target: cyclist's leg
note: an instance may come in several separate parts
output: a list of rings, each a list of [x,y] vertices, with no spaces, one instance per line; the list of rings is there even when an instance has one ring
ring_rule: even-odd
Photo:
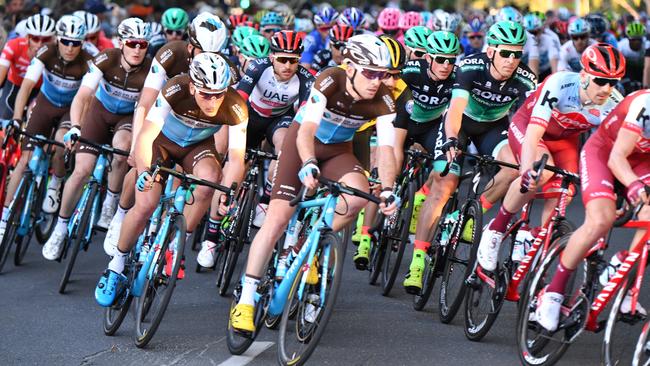
[[[579,147],[579,135],[571,138],[563,140],[545,142],[552,158],[555,166],[570,172],[578,173]],[[558,199],[545,200],[541,223],[544,223],[552,214],[558,203]],[[559,190],[561,187],[562,177],[555,175],[543,185],[544,192]],[[567,204],[572,199],[575,188],[572,184],[569,188],[571,193],[568,197]]]
[[[368,253],[370,248],[370,242],[369,229],[374,223],[378,207],[377,205],[368,201],[364,209],[363,219],[359,222],[362,225],[356,227],[356,231],[354,241],[359,242],[360,249],[357,251],[360,253]],[[356,133],[353,140],[353,152],[359,161],[364,170],[369,171],[375,167],[371,165],[371,152],[370,141],[374,128],[371,127],[363,131]]]
[[[190,172],[200,178],[215,183],[221,182],[222,177],[222,170],[221,166],[217,160],[217,152],[212,138],[198,144],[190,150],[182,160],[183,169]],[[185,215],[187,223],[187,233],[191,234],[207,211],[209,209],[211,198],[215,192],[212,188],[203,186],[197,186],[193,192],[194,199],[194,203],[186,208]]]
[[[108,185],[99,220],[96,225],[107,229],[117,209],[120,194],[125,176],[129,169],[126,156],[113,154],[111,164],[111,169],[108,175]],[[112,139],[111,145],[119,150],[129,151],[131,144],[132,133],[131,135],[132,117],[130,116],[120,118],[115,127],[115,132]]]

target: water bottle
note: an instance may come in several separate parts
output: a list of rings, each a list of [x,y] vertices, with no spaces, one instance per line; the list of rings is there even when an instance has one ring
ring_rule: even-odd
[[[319,305],[320,305],[320,298],[318,294],[312,294],[314,293],[308,295],[307,299],[307,303],[305,307],[305,312],[304,319],[309,323],[314,323],[318,316],[321,309]]]
[[[530,247],[532,242],[534,238],[528,226],[524,224],[521,226],[516,235],[512,253],[512,261],[516,262],[520,262],[525,257],[526,253]]]
[[[599,278],[601,285],[605,286],[609,282],[610,278],[614,275],[628,255],[629,254],[627,250],[621,250],[614,255],[610,260],[609,264],[601,274]]]

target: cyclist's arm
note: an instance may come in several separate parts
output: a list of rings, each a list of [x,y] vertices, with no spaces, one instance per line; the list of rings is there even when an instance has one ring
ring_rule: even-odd
[[[223,170],[224,174],[221,184],[229,187],[234,182],[241,183],[244,177],[246,169],[245,159],[246,139],[246,132],[248,123],[247,121],[236,125],[228,127],[228,159]]]
[[[134,147],[134,158],[137,171],[139,173],[150,168],[152,164],[152,148],[154,141],[161,131],[164,124],[165,119],[170,113],[172,108],[162,94],[163,93],[159,93],[158,102],[149,112],[138,133]]]
[[[546,130],[542,125],[530,123],[527,127],[522,145],[522,149],[520,161],[520,173],[522,174],[532,167],[537,155],[537,147],[539,142],[542,138]]]
[[[627,158],[633,151],[639,138],[639,133],[626,128],[621,128],[618,133],[607,163],[608,168],[612,171],[613,175],[624,185],[627,187],[633,182],[639,179],[628,162]]]
[[[378,153],[378,158],[377,162],[379,177],[384,188],[393,186],[397,173],[394,148],[395,144],[395,129],[393,123],[396,116],[395,112],[377,117],[377,122],[376,126],[377,134],[377,141],[378,145],[377,149]]]
[[[99,85],[100,82],[103,77],[103,73],[96,65],[92,64],[89,67],[88,71],[83,77],[81,85],[72,102],[70,110],[70,114],[72,126],[80,126],[94,93]]]
[[[299,128],[297,138],[297,147],[301,160],[304,162],[311,158],[315,158],[314,143],[314,139],[327,104],[327,98],[321,92],[314,88],[311,92],[311,95],[304,107],[303,114],[305,117]]]
[[[28,102],[30,94],[31,94],[34,87],[41,76],[45,66],[38,58],[34,58],[27,70],[25,76],[15,100],[13,118],[15,119],[22,120],[25,108]]]
[[[457,138],[460,130],[461,129],[463,113],[468,104],[469,92],[465,90],[455,89],[452,93],[452,97],[446,117],[445,122],[445,131],[447,138],[453,137]]]
[[[135,109],[134,114],[132,130],[132,141],[131,152],[133,150],[137,136],[144,122],[145,118],[150,110],[159,92],[159,90],[147,87],[144,87],[141,92],[141,94]]]
[[[0,66],[0,85],[3,85],[4,81],[5,81],[9,70],[9,66],[1,65]]]

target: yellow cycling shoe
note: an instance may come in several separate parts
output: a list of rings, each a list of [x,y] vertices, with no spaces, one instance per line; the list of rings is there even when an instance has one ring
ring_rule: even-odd
[[[353,258],[355,265],[358,270],[366,270],[369,263],[369,256],[371,245],[371,237],[368,235],[361,235],[361,239],[358,246],[357,251]]]
[[[317,256],[314,256],[313,260],[308,272],[305,282],[309,285],[313,285],[317,284],[319,279],[318,270],[318,260]]]
[[[236,331],[253,333],[256,329],[254,323],[254,305],[246,304],[238,304],[231,310],[230,320],[230,324]]]
[[[359,213],[357,217],[356,224],[356,228],[354,234],[353,234],[351,239],[353,243],[357,243],[361,241],[362,229],[364,221],[365,209],[362,209]]]

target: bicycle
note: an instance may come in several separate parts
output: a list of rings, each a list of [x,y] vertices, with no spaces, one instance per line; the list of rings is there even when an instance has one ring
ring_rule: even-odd
[[[478,245],[473,248],[469,266],[473,270],[465,282],[469,288],[466,292],[465,303],[465,334],[468,339],[474,341],[480,341],[490,330],[499,313],[504,300],[517,302],[520,297],[520,290],[529,273],[534,273],[538,263],[545,257],[553,240],[565,234],[573,231],[575,227],[566,217],[566,209],[571,197],[570,185],[578,185],[580,180],[578,175],[546,164],[549,155],[544,154],[539,162],[535,163],[534,168],[537,172],[537,177],[541,177],[542,171],[547,170],[563,178],[559,191],[536,193],[533,199],[523,207],[521,217],[507,229],[503,236],[502,243],[509,241],[508,245],[500,247],[509,248],[505,259],[502,264],[498,262],[495,270],[491,272],[484,271],[478,263],[477,258]],[[548,200],[557,198],[558,202],[553,212],[546,220],[542,226],[529,230],[535,234],[530,248],[520,262],[516,262],[511,259],[518,231],[525,225],[530,227],[530,211],[535,200]],[[522,194],[527,191],[522,188]]]
[[[527,284],[520,303],[517,322],[517,344],[521,362],[526,365],[551,365],[558,361],[564,353],[583,331],[597,332],[606,329],[601,353],[604,365],[613,365],[630,363],[630,358],[634,353],[630,347],[634,344],[625,341],[625,335],[634,333],[634,326],[640,325],[646,317],[637,311],[638,298],[648,257],[648,245],[650,245],[650,231],[646,231],[642,238],[634,246],[615,273],[601,289],[599,277],[603,271],[607,269],[608,263],[603,257],[609,242],[603,238],[592,246],[585,257],[583,265],[578,266],[568,282],[565,299],[562,305],[559,325],[556,331],[550,332],[535,322],[535,313],[540,292],[552,278],[562,253],[567,245],[570,235],[566,234],[556,240],[534,275]],[[615,227],[645,229],[650,226],[650,221],[629,220],[631,216],[635,216],[643,205],[638,205],[634,210],[634,215],[625,215],[614,223]],[[620,313],[621,304],[629,292],[632,296],[630,313],[624,314]],[[598,320],[599,316],[613,299],[613,303],[607,320]]]
[[[73,136],[73,142],[80,142],[94,147],[100,151],[96,161],[94,169],[89,180],[84,186],[83,191],[69,222],[67,228],[67,235],[64,241],[62,253],[57,261],[67,260],[63,275],[60,281],[58,293],[64,293],[74,266],[78,253],[82,250],[87,251],[91,242],[95,231],[94,227],[97,221],[101,207],[100,198],[101,194],[100,190],[105,190],[105,184],[104,179],[107,171],[111,165],[110,155],[115,154],[124,156],[128,156],[129,152],[117,149],[109,145],[100,145],[81,137]]]
[[[2,147],[0,150],[0,202],[5,202],[6,188],[7,179],[11,170],[16,166],[20,158],[22,152],[18,140],[10,130],[4,132]]]
[[[33,234],[41,228],[40,224],[44,219],[45,215],[42,211],[42,203],[46,196],[48,171],[50,162],[49,158],[52,154],[52,146],[64,147],[63,143],[48,139],[40,135],[32,135],[24,131],[8,128],[5,143],[9,140],[15,141],[12,135],[23,135],[37,142],[47,145],[47,153],[40,144],[35,144],[31,157],[8,208],[9,212],[4,236],[0,245],[0,272],[9,256],[11,247],[15,242],[16,246],[14,257],[14,263],[17,267],[22,264]]]
[[[239,332],[233,328],[229,322],[227,332],[227,342],[230,352],[234,354],[242,354],[252,343],[259,333],[261,326],[267,317],[280,317],[278,348],[278,362],[283,365],[300,365],[305,363],[313,352],[323,334],[332,312],[340,286],[347,240],[343,240],[331,230],[338,198],[343,193],[361,197],[378,204],[380,200],[372,195],[337,182],[319,176],[318,181],[327,188],[327,195],[319,194],[316,198],[303,201],[304,186],[299,195],[289,204],[297,208],[287,227],[294,228],[302,209],[319,208],[321,213],[297,255],[291,263],[285,275],[279,283],[275,281],[275,269],[273,263],[277,261],[278,249],[275,254],[261,281],[256,294],[255,322],[256,330],[253,334]],[[233,292],[232,310],[238,302],[241,291],[241,281]],[[294,336],[287,333],[291,328],[297,332]],[[291,319],[294,314],[295,324],[290,324]],[[293,347],[292,340],[296,343],[296,351]]]

